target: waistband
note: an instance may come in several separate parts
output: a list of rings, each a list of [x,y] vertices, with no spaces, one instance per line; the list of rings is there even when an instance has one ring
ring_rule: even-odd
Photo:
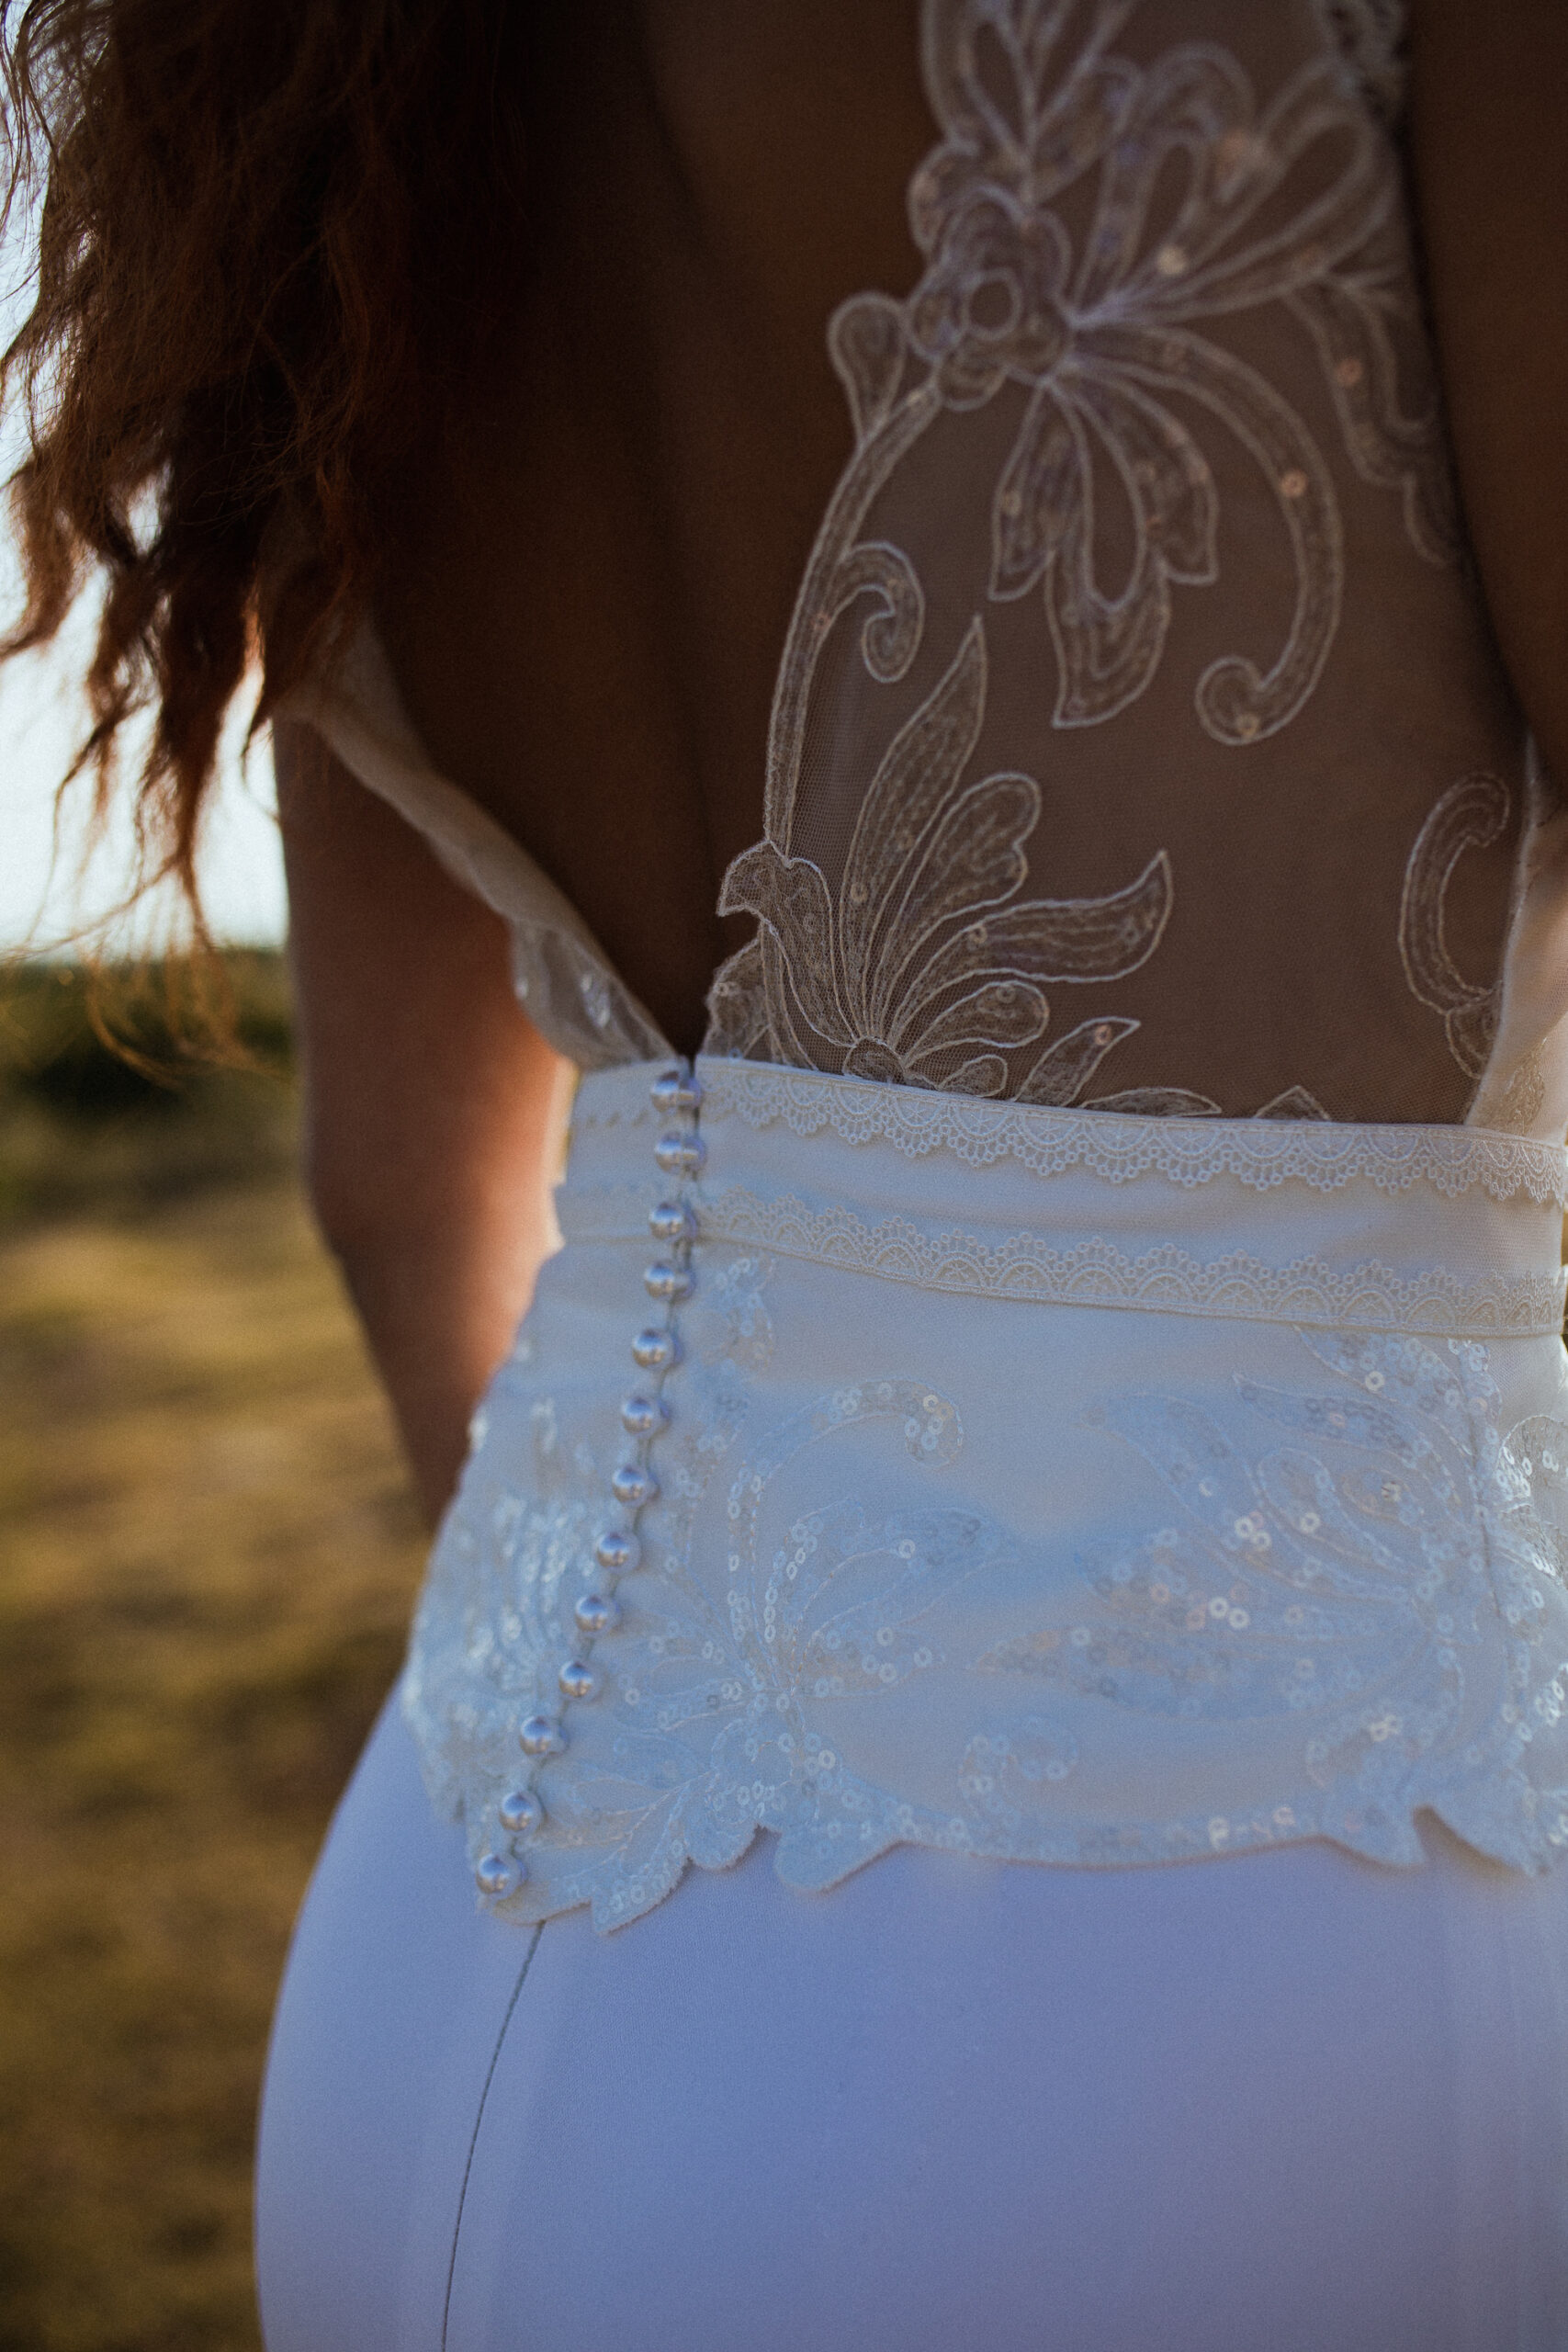
[[[1568,1151],[1538,1141],[1460,1127],[1133,1116],[982,1101],[818,1073],[701,1057],[696,1140],[681,1170],[700,1237],[921,1289],[1028,1303],[1459,1337],[1543,1336],[1561,1331],[1565,1303],[1560,1229],[1568,1191]],[[649,1062],[592,1074],[582,1081],[572,1117],[572,1153],[557,1208],[568,1241],[630,1239],[646,1235],[649,1201],[666,1182],[658,1157],[668,1137],[649,1088],[662,1065]]]

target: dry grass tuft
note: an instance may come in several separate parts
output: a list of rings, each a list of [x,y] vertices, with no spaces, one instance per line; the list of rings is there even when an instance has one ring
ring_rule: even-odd
[[[0,2352],[233,2352],[257,2345],[250,2282],[249,2164],[266,2019],[291,1917],[332,1804],[397,1663],[423,1545],[386,1413],[338,1286],[287,1173],[294,1106],[285,1080],[257,1073],[204,1077],[173,1102],[117,1094],[107,1106],[36,1082],[39,1036],[78,983],[30,973],[15,981],[0,1014],[0,1824],[6,1899],[0,1909]],[[258,1005],[283,1001],[276,965],[261,958],[241,979]],[[77,1024],[61,1018],[48,1035],[91,1064]]]

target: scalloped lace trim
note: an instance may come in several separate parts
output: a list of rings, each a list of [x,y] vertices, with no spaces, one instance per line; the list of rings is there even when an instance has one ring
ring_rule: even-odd
[[[1098,1236],[1061,1250],[1030,1232],[1014,1233],[993,1244],[962,1228],[931,1234],[898,1216],[870,1224],[841,1204],[818,1212],[790,1194],[769,1199],[739,1186],[704,1195],[703,1238],[742,1244],[931,1290],[1047,1304],[1077,1305],[1343,1329],[1355,1328],[1460,1337],[1552,1335],[1562,1328],[1566,1279],[1562,1272],[1461,1277],[1442,1267],[1427,1268],[1406,1279],[1375,1259],[1339,1272],[1314,1254],[1277,1269],[1240,1250],[1206,1262],[1168,1243],[1133,1258]]]
[[[625,1614],[594,1651],[604,1682],[538,1773],[543,1816],[525,1834],[526,1874],[496,1860],[517,1779],[519,1725],[542,1705],[558,1710],[560,1659],[576,1655],[573,1604],[606,1517],[603,1421],[580,1387],[501,1383],[431,1567],[401,1690],[434,1798],[465,1826],[504,1917],[535,1921],[591,1902],[596,1927],[615,1928],[660,1902],[687,1868],[727,1869],[767,1828],[786,1885],[818,1892],[900,1842],[1007,1860],[1122,1866],[1328,1837],[1375,1861],[1418,1866],[1417,1814],[1429,1808],[1483,1855],[1536,1872],[1568,1852],[1568,1600],[1562,1586],[1568,1446],[1561,1376],[1530,1385],[1545,1410],[1508,1415],[1484,1344],[1381,1333],[1298,1333],[1258,1380],[1217,1355],[1199,1385],[1145,1384],[1134,1349],[1073,1423],[1101,1462],[1101,1525],[1070,1532],[1026,1478],[1007,1480],[989,1507],[942,1477],[969,1442],[955,1401],[926,1376],[845,1380],[818,1394],[781,1393],[768,1373],[773,1334],[754,1259],[707,1290],[724,1336],[694,1344],[660,1461],[668,1476],[624,1589]]]
[[[886,1141],[910,1159],[945,1150],[973,1167],[1011,1159],[1043,1177],[1079,1168],[1118,1184],[1152,1173],[1186,1187],[1230,1175],[1255,1191],[1271,1190],[1292,1179],[1327,1193],[1360,1178],[1391,1193],[1427,1182],[1450,1199],[1480,1188],[1499,1203],[1519,1195],[1568,1209],[1568,1151],[1556,1145],[1466,1128],[1353,1125],[1329,1122],[1139,1117],[1102,1111],[1072,1111],[958,1097],[924,1089],[705,1057],[699,1063],[707,1123],[732,1114],[756,1131],[780,1122],[803,1137],[829,1129],[849,1144]],[[580,1101],[578,1125],[593,1126],[648,1114],[627,1102]]]

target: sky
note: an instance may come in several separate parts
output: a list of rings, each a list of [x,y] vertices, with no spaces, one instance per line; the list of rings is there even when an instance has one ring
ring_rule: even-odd
[[[153,936],[168,910],[148,905],[137,917],[105,922],[130,888],[134,864],[130,830],[123,804],[83,867],[88,785],[73,789],[57,833],[54,794],[84,729],[79,672],[87,632],[79,628],[45,654],[22,656],[0,670],[0,952],[47,953],[61,946],[79,924],[91,924],[99,952],[116,953]],[[235,944],[276,943],[284,936],[286,910],[268,747],[264,738],[242,764],[243,723],[230,726],[198,857],[201,899],[214,935]]]
[[[97,950],[110,954],[154,940],[170,910],[150,905],[130,919],[111,917],[131,885],[132,839],[123,808],[84,866],[84,809],[90,786],[72,796],[57,838],[54,794],[85,728],[80,682],[91,643],[91,613],[73,614],[54,647],[0,664],[0,953],[59,948],[79,924],[92,924]],[[225,741],[197,861],[202,899],[215,936],[237,944],[276,943],[285,934],[286,907],[267,743],[259,739],[246,767],[241,760],[246,711],[237,709]],[[9,240],[0,257],[0,336],[7,343],[25,312],[27,259],[24,240]],[[8,626],[20,607],[20,570],[7,516],[0,510],[0,619]],[[9,476],[22,447],[19,420],[12,413],[0,421],[0,481]],[[135,773],[134,749],[128,745],[127,777]]]

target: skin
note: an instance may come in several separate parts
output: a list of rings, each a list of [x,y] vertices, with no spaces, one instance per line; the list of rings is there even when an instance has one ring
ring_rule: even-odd
[[[547,1193],[561,1137],[570,1072],[524,1019],[511,992],[505,932],[496,917],[443,873],[417,834],[334,762],[309,729],[278,725],[274,744],[291,910],[290,942],[305,1078],[307,1179],[318,1221],[341,1264],[394,1406],[420,1497],[433,1521],[457,1480],[473,1406],[506,1347],[554,1235]]]
[[[413,719],[434,760],[513,831],[574,900],[674,1045],[694,1051],[715,964],[747,934],[713,913],[724,866],[761,832],[761,777],[776,653],[818,521],[851,447],[843,395],[823,351],[823,319],[852,290],[913,279],[902,188],[932,134],[916,69],[910,0],[649,1],[589,8],[558,7],[535,65],[535,176],[517,327],[455,435],[392,518],[375,615]],[[558,1150],[562,1070],[512,1001],[502,926],[448,880],[419,838],[332,762],[308,729],[275,729],[309,1124],[308,1177],[319,1223],[344,1268],[433,1518],[456,1481],[472,1405],[510,1341],[549,1239],[545,1188]]]
[[[1568,410],[1568,145],[1562,128],[1568,86],[1568,12],[1558,0],[1499,0],[1481,12],[1462,0],[1415,0],[1411,17],[1411,135],[1417,209],[1428,265],[1430,300],[1460,487],[1491,618],[1508,671],[1551,774],[1568,786],[1568,467],[1562,453]]]
[[[694,1050],[714,965],[737,943],[713,911],[723,867],[761,832],[761,774],[774,665],[812,535],[849,448],[843,400],[823,354],[823,320],[849,291],[913,279],[902,188],[932,134],[917,75],[912,0],[626,0],[541,14],[525,276],[515,329],[455,434],[391,517],[375,614],[414,720],[435,761],[516,834],[570,896],[676,1046]],[[344,1268],[433,1517],[456,1480],[472,1406],[509,1341],[550,1238],[546,1188],[558,1151],[565,1069],[522,1018],[510,993],[502,926],[446,878],[420,839],[333,763],[309,730],[280,725],[276,741],[309,1106],[309,1178],[320,1223]],[[1461,491],[1499,645],[1551,767],[1568,777],[1568,470],[1560,455],[1568,373],[1561,288],[1568,284],[1568,13],[1558,0],[1494,0],[1479,30],[1472,0],[1412,0],[1412,159]]]

